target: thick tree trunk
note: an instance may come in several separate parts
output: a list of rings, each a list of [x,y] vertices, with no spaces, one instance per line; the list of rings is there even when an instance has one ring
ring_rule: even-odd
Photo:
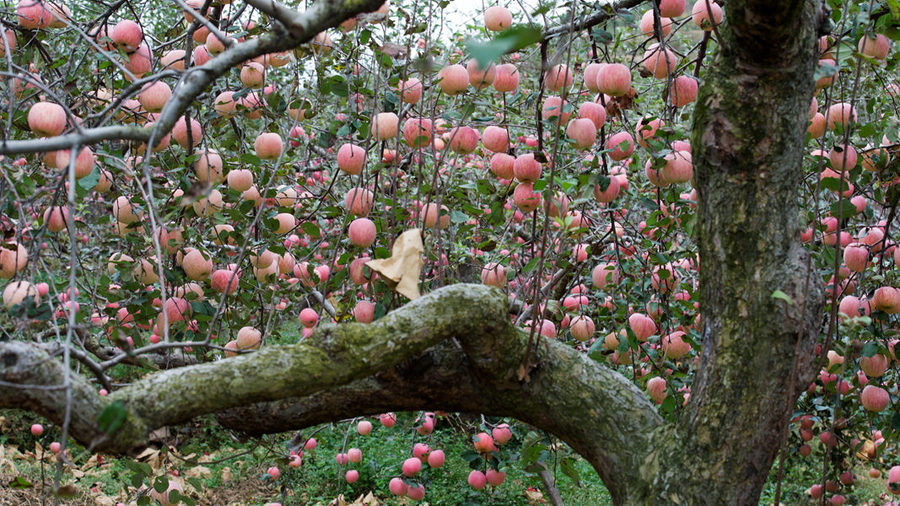
[[[665,441],[649,469],[657,484],[652,498],[636,496],[634,503],[756,504],[777,451],[786,436],[787,422],[800,392],[810,383],[815,370],[815,347],[821,324],[822,284],[799,241],[798,193],[809,105],[813,94],[819,2],[798,0],[784,1],[731,1],[726,4],[726,23],[719,29],[721,49],[706,74],[694,114],[692,149],[699,204],[700,292],[703,346],[700,368],[693,385],[689,406],[678,426],[679,442]],[[791,303],[772,295],[777,289],[791,297]]]
[[[726,4],[726,23],[719,28],[720,50],[703,83],[696,108],[692,144],[699,201],[700,291],[704,349],[688,408],[676,427],[665,424],[645,395],[628,380],[565,345],[551,341],[542,344],[528,382],[516,379],[528,337],[509,323],[507,299],[498,291],[479,285],[453,285],[424,296],[370,325],[348,324],[320,328],[311,339],[293,346],[271,347],[248,355],[156,374],[102,398],[85,378],[68,374],[73,397],[71,434],[78,440],[109,452],[125,453],[145,443],[148,431],[202,414],[235,408],[218,416],[225,424],[255,432],[286,430],[355,415],[406,409],[446,409],[512,416],[556,434],[591,462],[619,504],[755,504],[784,435],[792,406],[814,372],[814,351],[824,292],[799,243],[797,199],[806,117],[813,88],[818,1],[732,0]],[[0,342],[0,408],[24,408],[62,422],[67,372],[40,347],[20,342]],[[97,416],[114,401],[121,401],[126,417],[120,429],[108,436],[97,425]],[[285,26],[300,33],[308,27],[286,18]],[[791,302],[771,296],[777,289],[791,297]]]

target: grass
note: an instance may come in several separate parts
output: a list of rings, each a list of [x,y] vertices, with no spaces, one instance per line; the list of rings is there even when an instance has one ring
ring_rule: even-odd
[[[524,470],[517,460],[525,427],[518,426],[519,435],[500,450],[501,469],[507,473],[506,481],[499,487],[476,491],[467,485],[471,449],[470,436],[480,429],[454,417],[439,417],[436,430],[429,436],[419,436],[412,430],[414,416],[401,414],[395,427],[388,430],[373,419],[374,429],[369,436],[359,436],[349,423],[321,426],[306,430],[305,434],[315,433],[317,449],[305,452],[302,466],[297,469],[288,467],[287,444],[292,434],[273,435],[241,441],[206,417],[169,440],[180,442],[172,452],[148,451],[138,460],[147,463],[155,476],[176,469],[181,477],[190,476],[190,496],[200,504],[263,504],[274,501],[284,504],[328,504],[340,495],[350,501],[370,493],[382,504],[403,504],[411,501],[391,497],[387,485],[390,479],[398,475],[402,461],[409,457],[413,442],[424,442],[434,449],[442,449],[447,456],[443,467],[430,470],[426,464],[417,479],[426,485],[425,501],[434,505],[521,505],[538,504],[536,498],[542,486],[537,476]],[[70,451],[75,468],[66,468],[62,482],[73,485],[77,493],[63,502],[67,504],[99,504],[98,497],[131,504],[141,493],[131,482],[135,474],[125,458],[107,458],[97,465],[97,460],[76,445]],[[35,485],[20,492],[30,492],[36,499],[41,493],[42,462],[24,453],[39,443],[45,447],[58,438],[58,428],[50,427],[40,439],[14,427],[28,427],[34,420],[16,412],[0,412],[6,418],[0,439],[6,458],[0,458],[0,477],[6,485],[17,476]],[[608,493],[588,463],[579,457],[571,461],[580,479],[579,484],[562,472],[559,459],[555,463],[558,486],[566,504],[611,505]],[[351,485],[344,480],[334,457],[340,451],[354,447],[362,450],[363,460],[349,467],[359,471],[359,480]],[[45,483],[53,483],[55,457],[45,455],[43,470]],[[282,474],[276,481],[266,474],[266,469],[277,464]],[[554,468],[554,455],[548,452],[548,464]],[[150,476],[142,481],[145,488],[153,483]],[[564,448],[559,455],[570,453]]]
[[[500,450],[498,463],[507,474],[506,481],[499,487],[476,491],[466,484],[472,457],[471,435],[483,430],[478,421],[457,416],[439,417],[436,429],[430,436],[418,436],[413,429],[415,418],[412,414],[399,414],[397,425],[389,430],[372,418],[374,428],[370,436],[357,435],[354,422],[324,425],[303,431],[305,437],[313,433],[318,443],[315,451],[306,451],[300,469],[288,467],[287,444],[293,434],[280,434],[248,439],[219,427],[211,417],[203,417],[169,435],[170,451],[149,450],[135,461],[146,463],[153,472],[139,483],[146,491],[155,476],[174,471],[187,480],[189,495],[199,504],[236,504],[259,505],[274,501],[287,505],[329,504],[341,495],[349,502],[371,494],[381,504],[404,504],[412,502],[389,495],[387,483],[398,474],[403,460],[409,457],[413,444],[421,442],[446,453],[445,465],[431,470],[426,464],[416,480],[426,484],[425,501],[433,505],[538,505],[543,486],[536,475],[525,470],[528,443],[542,437],[520,424],[513,424],[515,437]],[[0,411],[0,504],[40,502],[41,482],[53,484],[55,458],[44,451],[44,462],[39,462],[37,448],[46,447],[59,437],[59,427],[48,427],[44,435],[36,439],[26,429],[37,420],[22,412]],[[117,458],[98,459],[76,445],[71,448],[72,467],[66,467],[62,482],[73,486],[75,494],[62,502],[66,504],[132,504],[143,493],[131,482],[135,477],[133,459]],[[609,494],[589,464],[572,453],[564,444],[542,441],[555,450],[539,452],[554,472],[565,504],[584,505],[612,505]],[[782,481],[781,504],[814,504],[805,491],[818,480],[822,469],[818,447],[812,457],[788,456]],[[849,504],[875,504],[887,490],[885,478],[869,478],[868,466],[857,464],[855,484],[842,490]],[[358,447],[364,456],[361,462],[340,469],[334,455]],[[778,472],[777,461],[761,495],[760,504],[773,504]],[[348,468],[359,470],[359,481],[349,485],[342,476]],[[35,486],[15,490],[10,483],[18,477]],[[276,480],[266,475],[266,469],[278,465],[282,475]],[[563,472],[565,459],[571,463],[579,482]],[[474,459],[476,465],[484,466],[483,459]]]
[[[821,504],[811,499],[807,493],[811,485],[821,482],[824,449],[817,439],[810,442],[814,449],[811,456],[803,457],[795,452],[790,452],[785,464],[780,501],[782,504],[799,505]],[[872,466],[862,461],[857,461],[851,470],[855,477],[854,484],[843,487],[838,493],[846,497],[846,504],[884,504],[882,497],[887,491],[886,475],[888,466],[883,466],[883,475],[878,478],[869,478],[868,471]],[[773,504],[778,476],[778,462],[776,459],[760,498],[760,504]]]

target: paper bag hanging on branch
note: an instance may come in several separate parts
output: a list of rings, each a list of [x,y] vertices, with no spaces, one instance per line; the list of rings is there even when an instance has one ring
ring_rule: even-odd
[[[420,229],[416,228],[405,231],[394,241],[390,258],[367,261],[365,265],[377,272],[392,289],[412,300],[420,296],[418,284],[424,262],[423,257],[424,248]]]

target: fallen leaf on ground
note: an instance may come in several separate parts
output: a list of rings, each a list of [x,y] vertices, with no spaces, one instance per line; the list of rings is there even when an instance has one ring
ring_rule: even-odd
[[[189,478],[208,478],[213,474],[209,468],[202,466],[196,466],[186,471],[185,476]]]

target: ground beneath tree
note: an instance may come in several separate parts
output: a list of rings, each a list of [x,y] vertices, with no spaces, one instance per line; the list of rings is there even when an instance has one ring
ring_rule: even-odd
[[[197,502],[198,505],[205,506],[233,505],[244,504],[259,504],[262,498],[270,498],[274,501],[271,487],[265,484],[256,478],[245,478],[228,483],[212,489],[205,490]]]

